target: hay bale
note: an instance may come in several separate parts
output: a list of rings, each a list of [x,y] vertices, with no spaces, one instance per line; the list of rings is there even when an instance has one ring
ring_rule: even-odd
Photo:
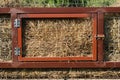
[[[91,56],[92,46],[92,27],[91,20],[89,19],[38,19],[34,20],[30,19],[32,20],[26,20],[26,26],[23,27],[23,54],[27,57],[59,57],[76,56]]]
[[[120,14],[111,14],[106,16],[105,25],[105,36],[106,36],[104,44],[105,44],[105,54],[106,58],[104,59],[111,61],[120,61],[120,57],[119,59],[120,53],[120,20],[119,16]]]
[[[10,17],[7,16],[9,15],[1,15],[0,18],[0,61],[10,61],[11,59],[12,47],[12,43],[11,45],[12,41],[11,37],[12,39],[11,34],[11,28]]]
[[[75,78],[73,79],[78,79],[82,78],[86,79],[90,78],[95,79],[102,79],[100,78],[109,79],[119,79],[120,77],[120,70],[118,69],[112,70],[114,69],[2,69],[2,71],[0,73],[0,79],[22,79],[20,78],[27,79],[47,79],[45,78],[50,79],[71,79]]]
[[[0,4],[1,2],[0,7],[10,7],[14,2],[14,0],[0,0]]]

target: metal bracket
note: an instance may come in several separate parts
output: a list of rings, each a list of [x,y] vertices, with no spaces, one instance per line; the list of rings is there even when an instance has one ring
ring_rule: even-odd
[[[20,26],[20,19],[15,19],[14,22],[14,26],[15,28],[19,28]]]
[[[95,36],[97,40],[102,39],[102,41],[105,37],[105,35],[104,34],[100,34]]]
[[[19,56],[20,54],[20,48],[19,47],[15,47],[14,52],[16,56]]]

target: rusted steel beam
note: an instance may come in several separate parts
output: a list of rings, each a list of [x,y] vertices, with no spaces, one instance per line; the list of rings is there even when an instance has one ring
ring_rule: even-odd
[[[96,12],[100,10],[103,12],[109,12],[107,13],[112,12],[120,12],[120,7],[88,7],[90,8],[86,7],[87,8],[80,7],[82,8],[0,8],[0,14],[5,13],[46,13],[50,14],[51,13],[56,13],[54,14],[59,13],[61,14],[62,13],[91,13]]]
[[[101,62],[103,63],[95,62],[16,62],[12,63],[0,63],[0,68],[120,68],[120,62]]]
[[[103,52],[104,48],[103,50],[104,45],[103,47],[104,37],[104,13],[102,11],[98,11],[98,22],[97,33],[98,37],[96,37],[98,46],[97,48],[98,52],[98,61],[103,61],[104,59],[103,60],[104,56],[104,50]],[[102,36],[101,37],[101,35],[102,35]]]
[[[17,36],[18,38],[17,30],[14,26],[14,21],[17,17],[17,14],[16,13],[12,13],[11,16],[11,21],[12,33],[12,60],[13,62],[17,62],[18,60],[18,56],[15,55],[14,52],[16,46],[18,46],[17,43],[18,43],[18,39]]]
[[[97,14],[92,14],[93,20],[92,18],[93,26],[93,32],[92,30],[93,35],[92,36],[93,40],[92,47],[93,59],[96,60],[97,60],[97,42],[96,37],[93,36],[96,36],[97,32]]]
[[[0,14],[6,14],[10,13],[10,8],[0,8]]]
[[[43,14],[41,13],[54,14],[52,13],[57,14],[67,13],[65,14],[70,13],[85,13],[96,12],[97,10],[97,8],[11,8],[10,12],[11,10],[11,12],[20,13],[29,13],[27,14],[35,13],[39,13]]]
[[[78,17],[83,18],[91,17],[91,14],[82,14],[84,13],[78,14],[49,14],[45,13],[47,14],[21,14],[19,15],[21,19],[22,18],[80,18]]]
[[[27,58],[29,57],[25,58],[27,57],[22,57],[22,49],[21,52],[20,56],[18,56],[18,61],[66,61],[67,60],[72,61],[79,60],[84,61],[82,60],[87,60],[92,61],[90,60],[95,61],[97,58],[97,50],[96,52],[97,46],[96,40],[94,37],[93,41],[92,52],[92,57],[78,56],[80,57],[48,57],[44,58],[40,57],[35,58],[37,57],[31,57]],[[97,14],[92,15],[90,14],[85,14],[81,13],[83,14],[22,14],[18,15],[19,20],[20,19],[25,18],[81,18],[92,17],[93,18],[92,23],[93,21],[93,35],[96,35],[97,31],[96,29],[97,25]],[[22,24],[20,28],[18,28],[18,46],[21,50],[22,48]]]
[[[105,8],[103,7],[99,9],[102,10],[104,12],[109,12],[107,13],[111,12],[115,13],[120,12],[120,7],[105,7],[107,8]]]
[[[86,8],[81,7],[79,8],[10,8],[10,12],[19,13],[42,13],[40,14],[45,13],[51,14],[52,13],[58,14],[67,13],[92,13],[100,11],[99,10],[103,12],[109,12],[107,13],[112,12],[120,12],[120,7],[88,7],[90,8],[86,7]]]
[[[47,62],[52,61],[58,61],[56,62],[61,61],[79,61],[77,60],[82,61],[88,61],[86,60],[91,61],[95,60],[93,61],[97,60],[92,58],[94,57],[45,57],[47,58],[39,57],[30,57],[32,58],[28,57],[29,58],[20,56],[18,58],[19,61],[30,61],[28,62],[35,61],[49,61]]]

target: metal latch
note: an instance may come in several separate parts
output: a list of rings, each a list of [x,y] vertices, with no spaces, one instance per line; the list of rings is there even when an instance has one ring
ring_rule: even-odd
[[[95,36],[97,40],[102,39],[102,41],[105,37],[105,35],[101,34]]]
[[[20,54],[20,48],[19,47],[15,47],[14,52],[16,56],[19,56]]]
[[[20,19],[15,19],[14,23],[14,27],[17,28],[21,27],[20,26]]]

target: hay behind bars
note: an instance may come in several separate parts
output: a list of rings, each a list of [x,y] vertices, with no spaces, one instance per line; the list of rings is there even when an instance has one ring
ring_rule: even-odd
[[[105,46],[104,50],[105,48],[105,59],[111,61],[120,61],[120,14],[113,14],[107,15],[106,13],[105,26],[105,41],[104,42]]]
[[[28,57],[58,57],[75,56],[91,56],[92,46],[92,27],[91,20],[89,19],[38,19],[34,20],[30,19],[32,20],[26,20],[26,26],[22,27],[24,28],[23,35],[23,54],[27,56]]]
[[[10,61],[11,59],[12,47],[11,42],[12,44],[11,35],[11,30],[10,17],[9,15],[0,15],[0,61]]]

